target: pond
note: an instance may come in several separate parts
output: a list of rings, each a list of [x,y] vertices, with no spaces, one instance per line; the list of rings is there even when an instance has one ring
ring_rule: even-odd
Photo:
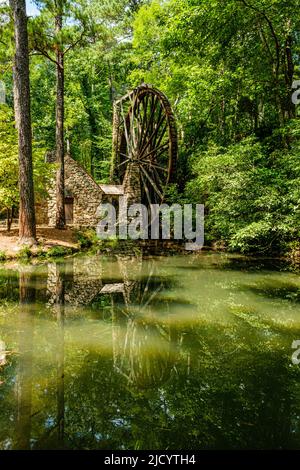
[[[252,260],[225,254],[202,253],[188,256],[133,258],[126,257],[78,256],[64,260],[36,265],[11,263],[0,267],[0,449],[239,449],[300,448],[300,366],[292,362],[292,342],[300,338],[300,279],[297,273],[274,261]]]

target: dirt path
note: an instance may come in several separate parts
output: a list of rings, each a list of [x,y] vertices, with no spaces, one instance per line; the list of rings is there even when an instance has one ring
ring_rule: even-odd
[[[38,247],[35,249],[39,249],[42,247],[46,250],[55,246],[61,246],[76,249],[78,246],[76,241],[76,237],[74,233],[71,229],[59,230],[45,226],[38,226],[37,229]],[[9,233],[3,228],[0,228],[0,252],[4,252],[8,257],[15,257],[20,249],[20,245],[18,243],[18,229],[14,226]]]

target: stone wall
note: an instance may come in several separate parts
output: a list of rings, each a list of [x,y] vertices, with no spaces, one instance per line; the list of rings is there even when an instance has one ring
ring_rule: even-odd
[[[37,203],[35,205],[35,209],[36,221],[37,225],[48,225],[49,220],[48,218],[47,201],[46,196],[45,199],[44,198],[43,202]]]
[[[70,156],[65,156],[65,188],[67,196],[71,195],[74,199],[73,214],[74,214],[73,225],[76,226],[95,227],[99,221],[99,217],[96,216],[97,209],[102,199],[102,192],[99,186],[87,172],[74,160]],[[55,226],[56,201],[55,194],[55,182],[54,181],[49,191],[48,210],[49,226]]]

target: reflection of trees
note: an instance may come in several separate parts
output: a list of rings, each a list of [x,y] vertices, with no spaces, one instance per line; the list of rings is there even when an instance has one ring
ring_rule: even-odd
[[[234,315],[230,323],[220,322],[202,315],[200,322],[176,322],[177,315],[190,317],[186,299],[180,298],[178,292],[168,292],[173,285],[160,263],[158,270],[155,261],[132,262],[120,258],[117,266],[103,264],[103,276],[93,277],[93,286],[101,291],[88,308],[75,308],[68,294],[75,279],[77,289],[84,291],[88,283],[88,271],[72,262],[51,264],[53,302],[51,308],[43,308],[42,302],[35,313],[34,364],[32,368],[33,319],[34,301],[41,298],[33,292],[35,287],[44,293],[44,284],[36,282],[36,268],[21,268],[20,283],[19,326],[14,324],[1,337],[9,348],[16,329],[19,330],[17,354],[13,359],[9,356],[3,369],[5,382],[0,388],[1,446],[10,446],[11,427],[15,425],[14,448],[70,448],[141,449],[250,448],[299,447],[300,429],[299,423],[300,407],[299,367],[289,367],[290,359],[284,355],[290,351],[291,337],[296,331],[283,328],[263,327],[261,321],[249,321],[255,315],[247,310],[240,315]],[[15,400],[17,398],[17,420],[13,423]],[[200,281],[193,273],[187,283]],[[12,398],[11,389],[16,385],[16,396]],[[68,330],[67,341],[64,345],[64,330]],[[70,309],[73,316],[65,322]],[[85,301],[91,298],[90,289]],[[65,384],[64,373],[69,379]],[[207,294],[207,302],[213,296]],[[112,348],[110,333],[112,324]]]
[[[56,314],[57,322],[57,397],[57,426],[58,444],[63,447],[64,435],[65,414],[64,379],[64,329],[65,303],[64,266],[57,263],[56,266],[57,271],[56,280],[56,296],[54,310]]]
[[[19,318],[19,351],[16,389],[17,393],[17,413],[15,437],[15,449],[26,449],[30,448],[31,420],[32,398],[32,363],[34,310],[35,294],[35,281],[31,271],[24,268],[19,275],[19,297],[20,301]]]
[[[124,313],[116,307],[113,317],[113,334],[114,364],[115,368],[123,375],[127,378],[128,382],[143,387],[158,386],[166,381],[170,376],[176,360],[176,353],[178,336],[173,335],[173,338],[167,328],[165,329],[154,324],[149,324],[144,320],[132,317],[128,317],[124,319]]]
[[[58,262],[48,264],[48,276],[51,275],[51,311],[56,322],[56,326],[51,346],[55,348],[54,363],[55,373],[52,384],[49,382],[49,386],[53,385],[54,391],[51,403],[52,414],[48,415],[47,410],[43,410],[45,422],[49,415],[51,424],[47,425],[43,433],[37,440],[35,444],[35,448],[56,448],[60,449],[64,448],[65,434],[65,307],[66,275],[66,263]]]
[[[187,330],[189,342],[194,343],[192,354],[193,360],[188,378],[184,361],[177,361],[176,371],[167,382],[161,383],[156,387],[128,386],[128,378],[112,367],[112,361],[105,356],[89,353],[79,376],[68,393],[68,421],[79,436],[74,439],[73,446],[82,447],[116,449],[121,448],[132,449],[136,448],[147,449],[201,449],[224,448],[228,449],[259,448],[285,448],[293,443],[297,448],[300,435],[298,416],[300,411],[299,399],[294,398],[291,406],[291,394],[297,383],[280,352],[264,351],[264,347],[261,343],[253,356],[250,352],[245,355],[238,354],[228,359],[220,358],[218,352],[212,349],[210,357],[202,356],[202,335],[195,331]],[[223,335],[223,348],[225,352],[232,349],[231,341]],[[222,334],[221,330],[210,330],[211,335]],[[78,402],[84,402],[84,410],[78,409]]]

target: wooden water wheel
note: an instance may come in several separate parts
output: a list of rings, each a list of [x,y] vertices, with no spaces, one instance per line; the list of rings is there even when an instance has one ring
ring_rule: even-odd
[[[112,179],[122,185],[130,178],[130,184],[136,196],[136,202],[142,202],[147,205],[153,203],[162,203],[168,184],[174,181],[177,156],[177,134],[175,120],[170,104],[165,95],[155,88],[144,83],[114,103],[113,157],[112,174]]]

